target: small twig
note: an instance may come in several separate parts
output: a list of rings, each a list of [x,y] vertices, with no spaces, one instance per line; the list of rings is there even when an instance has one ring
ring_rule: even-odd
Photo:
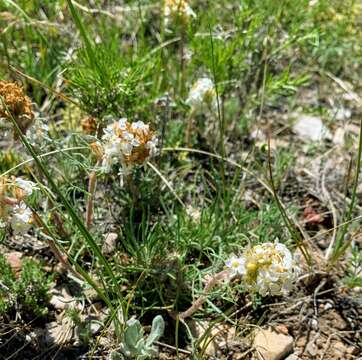
[[[332,337],[336,336],[334,335],[336,334],[330,334],[332,335],[328,336],[326,344],[323,350],[323,353],[321,355],[320,360],[323,360],[325,355],[329,348]]]
[[[56,227],[58,231],[61,235],[63,238],[67,238],[70,236],[68,232],[65,230],[64,225],[63,219],[61,217],[58,212],[54,211],[52,214],[53,219],[55,223]]]
[[[324,278],[316,288],[313,295],[313,296],[314,314],[316,318],[318,315],[317,298],[320,289],[326,284],[327,280],[325,279]]]
[[[147,161],[147,165],[157,174],[170,190],[178,202],[184,207],[186,206],[177,194],[169,182],[162,174],[152,163],[148,162]]]
[[[203,305],[207,298],[207,296],[206,296],[209,292],[220,280],[225,279],[228,277],[229,273],[226,269],[214,275],[206,284],[204,288],[203,295],[202,295],[192,304],[190,308],[183,312],[178,315],[178,318],[183,321],[184,320],[188,317],[189,317]]]
[[[87,13],[94,14],[102,14],[108,16],[113,19],[117,17],[116,16],[110,12],[105,10],[99,9],[89,8],[80,4],[77,2],[73,0],[73,4],[78,8],[83,11]]]
[[[166,129],[168,124],[170,120],[170,97],[168,93],[166,93],[165,98],[164,113],[163,111],[162,121],[161,134],[160,139],[159,150],[157,158],[157,165],[159,166],[160,164],[163,146],[164,146],[164,142],[166,137]]]
[[[183,349],[177,348],[173,346],[157,341],[154,342],[154,343],[159,346],[161,346],[172,350],[177,351],[184,354],[191,355],[192,353],[193,352],[189,351]]]
[[[326,75],[340,86],[347,94],[351,96],[351,98],[355,101],[361,106],[362,104],[362,99],[355,93],[351,90],[349,85],[347,84],[342,80],[336,77],[331,73],[330,72],[326,72]]]

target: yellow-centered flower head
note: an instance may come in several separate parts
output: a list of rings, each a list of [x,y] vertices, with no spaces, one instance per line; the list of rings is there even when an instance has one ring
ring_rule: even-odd
[[[268,242],[249,248],[239,257],[234,256],[225,263],[230,272],[230,276],[241,276],[243,280],[245,288],[251,291],[260,293],[263,296],[268,295],[279,295],[290,290],[292,283],[299,271],[296,260],[292,255],[285,245],[277,242],[273,243]]]

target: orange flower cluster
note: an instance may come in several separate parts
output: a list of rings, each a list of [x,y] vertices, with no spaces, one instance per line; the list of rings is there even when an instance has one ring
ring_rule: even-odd
[[[24,89],[15,83],[6,81],[0,80],[0,95],[2,99],[0,103],[0,117],[10,120],[10,117],[13,116],[17,123],[23,133],[27,132],[26,131],[33,121],[34,115],[32,111],[32,107],[30,98],[24,94]],[[3,101],[5,104],[4,106]]]
[[[140,121],[133,123],[126,122],[125,125],[126,128],[123,131],[120,127],[120,123],[115,123],[115,132],[119,138],[123,138],[128,139],[130,134],[133,142],[132,150],[129,155],[125,154],[125,159],[126,163],[138,164],[142,164],[149,157],[152,150],[156,148],[155,136],[155,132],[150,129],[149,126],[144,124],[144,123]]]
[[[128,168],[134,165],[142,165],[148,157],[156,155],[157,138],[154,131],[151,130],[149,126],[140,121],[131,123],[126,120],[128,119],[123,118],[108,126],[104,131],[104,135],[102,139],[103,145],[103,167],[106,171],[109,171],[112,165],[119,162],[124,166]]]

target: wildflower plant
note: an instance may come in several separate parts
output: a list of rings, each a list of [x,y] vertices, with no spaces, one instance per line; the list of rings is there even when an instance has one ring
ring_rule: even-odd
[[[102,305],[108,308],[109,322],[113,321],[121,357],[147,358],[157,355],[156,345],[165,327],[159,318],[158,331],[145,338],[142,323],[149,322],[151,312],[167,311],[176,321],[175,347],[179,346],[178,324],[205,306],[205,313],[224,313],[226,303],[234,302],[233,280],[238,278],[238,286],[253,294],[277,296],[289,292],[299,273],[298,258],[283,244],[269,240],[285,236],[284,206],[287,220],[291,205],[265,207],[276,199],[274,187],[264,177],[265,152],[255,152],[254,142],[249,140],[249,126],[263,125],[269,108],[281,110],[286,103],[280,96],[290,96],[302,84],[304,64],[308,64],[308,57],[300,59],[298,54],[320,53],[310,34],[306,13],[311,11],[304,1],[293,0],[286,5],[280,1],[231,3],[209,2],[207,8],[196,15],[192,8],[194,4],[201,9],[203,2],[180,0],[163,0],[163,7],[129,3],[126,16],[112,13],[113,3],[101,9],[67,0],[51,12],[46,10],[55,2],[45,1],[42,21],[37,22],[38,14],[24,6],[24,14],[31,14],[31,27],[54,26],[54,31],[62,34],[69,47],[64,49],[65,58],[59,57],[59,69],[51,68],[49,74],[39,75],[37,85],[46,78],[60,80],[43,88],[38,103],[45,121],[33,113],[31,101],[15,83],[0,82],[0,117],[4,124],[13,123],[16,132],[33,159],[20,158],[10,166],[0,159],[0,168],[7,173],[25,163],[30,167],[38,166],[34,173],[45,183],[41,188],[49,198],[39,212],[30,200],[36,185],[22,178],[0,178],[0,222],[15,233],[23,233],[29,230],[33,221],[59,262],[83,285],[89,284],[97,293]],[[274,171],[277,191],[294,158],[289,161],[288,153],[275,152]],[[31,56],[27,63],[22,58],[12,63],[27,75],[37,76],[30,68],[39,69],[36,56]],[[155,166],[148,161],[157,154],[158,136],[150,124],[151,120],[162,136],[163,154]],[[10,60],[17,52],[9,36],[12,32],[10,27],[3,35]],[[146,163],[154,172],[147,172],[136,190],[131,182],[137,181],[138,169]],[[122,188],[111,174],[118,174],[130,188]],[[97,187],[96,178],[101,172],[107,180]],[[223,260],[236,249],[242,249],[227,260],[225,269]],[[60,15],[61,21],[47,17],[52,12]],[[29,38],[29,49],[38,49],[37,44]],[[36,100],[35,92],[42,86],[32,86],[31,96]],[[102,245],[112,238],[110,252]],[[254,246],[246,246],[250,238],[257,239]],[[198,354],[195,346],[190,357]],[[63,31],[68,24],[73,31]],[[273,135],[277,124],[271,123]],[[24,45],[17,37],[14,43]],[[194,74],[210,74],[198,78]],[[214,290],[221,282],[226,285]],[[133,16],[136,8],[140,16]],[[156,174],[162,181],[154,181]],[[208,301],[217,296],[217,302]]]

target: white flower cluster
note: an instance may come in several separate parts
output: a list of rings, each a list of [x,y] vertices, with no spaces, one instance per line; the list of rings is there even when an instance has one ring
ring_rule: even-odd
[[[214,110],[217,108],[217,100],[215,88],[214,84],[212,80],[208,78],[199,78],[196,82],[192,87],[187,98],[186,103],[191,106],[194,111],[203,111],[205,105]]]
[[[189,5],[186,0],[164,0],[164,17],[166,26],[173,22],[179,21],[185,24],[192,18],[196,17],[195,13]]]
[[[130,169],[135,165],[140,165],[144,163],[146,159],[155,155],[157,151],[157,138],[153,131],[145,124],[141,121],[130,123],[124,117],[110,125],[104,130],[104,134],[102,138],[103,150],[102,168],[105,172],[109,172],[112,166],[112,165],[120,163],[122,165],[121,174],[131,170]]]
[[[15,178],[10,181],[6,178],[0,179],[0,222],[2,226],[10,224],[15,234],[26,233],[30,228],[32,224],[32,212],[26,204],[24,200],[31,195],[36,188],[35,183],[21,178]],[[9,193],[14,196],[11,197]]]
[[[226,262],[226,267],[230,270],[230,277],[241,276],[246,288],[250,291],[257,292],[262,296],[271,295],[280,295],[289,292],[295,279],[299,272],[299,268],[297,265],[297,259],[291,253],[285,245],[277,242],[273,243],[267,242],[248,249],[239,257],[234,256]]]
[[[24,233],[25,233],[29,230],[32,225],[32,213],[31,211],[24,202],[20,202],[19,204],[14,207],[12,212],[11,215],[11,226],[15,234]]]

